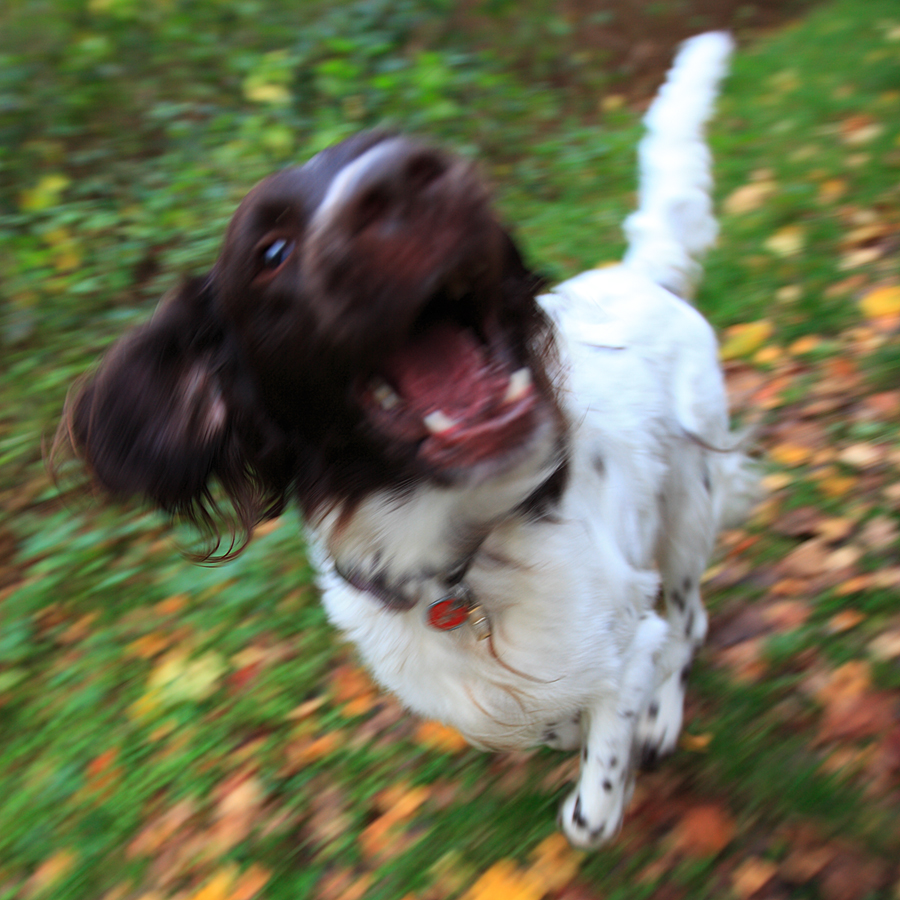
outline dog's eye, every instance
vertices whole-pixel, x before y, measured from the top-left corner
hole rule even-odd
[[[262,264],[264,268],[274,270],[278,268],[287,260],[294,248],[294,242],[283,239],[277,239],[262,251]]]

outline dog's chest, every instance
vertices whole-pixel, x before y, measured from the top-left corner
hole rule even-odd
[[[475,744],[492,747],[530,746],[538,742],[548,723],[584,707],[604,681],[612,681],[630,642],[641,611],[651,604],[658,583],[654,572],[633,569],[612,539],[598,541],[596,528],[587,526],[592,504],[589,492],[573,494],[554,522],[510,522],[491,533],[466,575],[466,586],[490,619],[490,637],[483,640],[469,623],[449,632],[429,626],[426,603],[402,613],[390,612],[369,595],[352,588],[328,571],[323,577],[324,601],[330,619],[354,642],[377,680],[416,713],[452,724]]]

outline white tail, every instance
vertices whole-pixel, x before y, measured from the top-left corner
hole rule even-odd
[[[710,193],[712,188],[711,157],[704,139],[704,126],[710,115],[734,43],[726,32],[710,32],[690,39],[682,45],[664,84],[645,116],[646,134],[639,146],[639,208],[626,220],[624,228],[629,244],[623,263],[687,300],[692,296],[701,273],[700,260],[716,239],[718,228],[713,212]]]

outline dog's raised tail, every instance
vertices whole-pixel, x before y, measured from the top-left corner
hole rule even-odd
[[[704,138],[704,126],[709,118],[734,45],[731,36],[724,32],[709,32],[690,39],[682,45],[662,87],[645,115],[646,134],[639,147],[639,208],[625,221],[624,229],[630,245],[622,261],[680,296],[690,300],[700,276],[702,257],[715,241],[718,230],[710,196],[712,185],[711,156]]]

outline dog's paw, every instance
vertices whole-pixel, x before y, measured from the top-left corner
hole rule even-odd
[[[659,760],[675,750],[682,726],[685,689],[685,678],[680,672],[674,672],[654,693],[649,704],[639,720],[635,734],[635,744],[638,766],[643,769],[652,769]]]
[[[624,778],[603,778],[600,784],[589,788],[580,781],[577,787],[561,805],[559,817],[559,824],[568,840],[574,847],[582,849],[593,849],[613,839],[621,829],[629,784]]]

